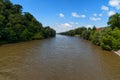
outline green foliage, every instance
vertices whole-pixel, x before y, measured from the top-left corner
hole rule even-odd
[[[120,28],[120,14],[117,13],[111,16],[110,17],[108,22],[108,26],[109,24],[112,29],[114,29],[116,27]]]
[[[90,38],[91,31],[89,30],[84,30],[81,35],[83,38],[84,39],[89,40]]]
[[[117,28],[112,29],[111,27],[105,27],[107,28],[103,28],[105,29],[101,31],[96,31],[92,33],[91,38],[91,40],[93,43],[102,47],[102,49],[109,50],[116,50],[120,49],[120,38],[119,40],[120,34],[120,29],[116,27]]]
[[[5,28],[3,34],[3,39],[8,42],[16,42],[18,39],[15,32],[10,28]]]
[[[96,45],[100,45],[101,33],[100,31],[94,31],[96,32],[92,32],[91,39],[92,42]]]
[[[120,39],[115,39],[115,37],[112,41],[112,49],[115,50],[119,50],[120,48]]]
[[[94,25],[92,30],[95,31],[96,29],[96,27]]]
[[[80,28],[75,29],[75,35],[81,35],[83,31],[88,30],[84,27],[80,27]]]
[[[17,14],[22,13],[22,6],[17,4],[16,3],[13,7],[14,11],[13,12],[13,14],[19,13]]]
[[[112,50],[112,41],[113,37],[109,35],[111,34],[108,33],[103,33],[102,37],[101,38],[101,44],[100,44],[102,48],[108,50]]]
[[[18,4],[12,4],[10,0],[0,0],[0,42],[14,42],[23,41],[35,39],[41,39],[50,37],[54,37],[56,33],[54,30],[49,27],[50,28],[43,28],[42,24],[35,19],[33,15],[28,12],[24,12],[23,14],[22,10],[22,6]]]
[[[101,37],[102,35],[101,40],[101,47],[104,49],[111,50],[116,50],[120,49],[120,38],[119,40],[120,34],[120,29],[116,28],[112,30],[112,29],[108,27],[109,28],[107,28],[101,32]],[[106,47],[107,45],[107,49]],[[108,48],[109,46],[109,49]]]
[[[81,27],[79,28],[65,32],[60,33],[60,34],[65,35],[73,36],[78,35],[80,35],[84,32],[82,31],[88,30],[84,27]]]
[[[112,31],[113,40],[112,41],[112,47],[115,51],[116,50],[120,49],[120,29],[116,28]]]
[[[103,43],[101,43],[101,45],[102,49],[110,51],[112,50],[110,46]]]
[[[26,29],[22,32],[21,36],[22,40],[31,40],[33,35],[32,32],[31,32],[27,29]]]
[[[119,50],[120,48],[120,28],[118,27],[113,27],[115,28],[111,27],[108,27],[104,28],[101,30],[97,30],[95,26],[94,26],[92,30],[91,28],[85,29],[85,27],[83,31],[83,28],[79,28],[72,30],[62,33],[61,34],[73,36],[78,34],[79,32],[80,37],[82,37],[84,39],[92,41],[95,45],[101,46],[102,49],[111,51],[112,50]]]
[[[41,32],[40,32],[36,34],[31,38],[35,40],[44,39],[44,35],[43,37],[44,34]]]
[[[70,31],[64,33],[60,33],[65,35],[74,36],[75,35],[75,31],[74,30],[70,30]]]
[[[56,31],[52,29],[48,26],[44,28],[44,34],[45,38],[54,37],[56,32]]]

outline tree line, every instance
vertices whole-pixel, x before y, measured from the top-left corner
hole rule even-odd
[[[36,19],[33,15],[28,12],[22,12],[22,6],[18,4],[14,4],[9,0],[0,0],[0,43],[7,43],[5,42],[9,43],[14,42],[24,41],[38,39],[42,39],[46,38],[53,37],[56,35],[56,31],[49,27],[50,26],[44,27],[43,26],[39,21],[36,20]]]
[[[93,28],[91,28],[81,27],[76,29],[61,33],[59,34],[73,36],[77,35],[81,35],[79,36],[83,38],[83,39],[92,41],[92,43],[101,47],[102,49],[111,51],[112,50],[119,50],[120,48],[120,14],[117,13],[109,17],[109,19],[107,23],[109,25],[106,27],[96,29],[95,25]]]

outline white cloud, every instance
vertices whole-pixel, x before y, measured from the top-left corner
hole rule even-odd
[[[96,12],[94,15],[93,13],[93,16],[97,16]]]
[[[110,9],[106,6],[102,5],[101,9],[105,11],[109,10]]]
[[[71,27],[73,26],[69,23],[63,23],[65,24],[61,24],[61,26],[66,28]]]
[[[109,1],[109,5],[112,5],[110,6],[117,8],[115,9],[120,9],[120,0],[111,0]]]
[[[90,17],[90,20],[95,21],[101,20],[101,18],[97,17]]]
[[[86,18],[86,15],[79,15],[78,13],[74,12],[72,12],[72,16],[76,18]]]
[[[94,13],[96,14],[93,14],[94,17],[98,17],[96,16],[102,17],[104,15],[102,13],[98,14]]]
[[[81,17],[75,12],[73,12],[72,15],[74,17]]]
[[[108,16],[111,16],[115,14],[117,12],[113,11],[109,11],[108,14]]]
[[[102,17],[103,15],[104,14],[100,13],[99,16]]]
[[[85,28],[92,28],[94,26],[90,24],[89,24],[85,26],[87,27]]]
[[[72,22],[60,23],[56,23],[55,27],[56,26],[54,29],[55,29],[57,33],[66,31],[74,29],[77,27],[78,27],[78,22],[74,22],[70,21]]]
[[[81,18],[86,18],[86,15],[80,15]]]
[[[65,16],[63,15],[65,14],[61,13],[58,15],[63,18]]]
[[[80,23],[76,22],[70,22],[70,24],[74,25],[78,25]]]
[[[57,26],[53,29],[55,29],[57,33],[67,31],[73,29],[73,25],[69,23],[61,23],[63,24],[60,23],[55,25]]]

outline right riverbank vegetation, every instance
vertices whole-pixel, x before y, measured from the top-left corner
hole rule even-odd
[[[97,28],[94,26],[91,30],[91,28],[82,27],[72,30],[65,32],[60,33],[60,34],[65,35],[73,36],[78,35],[83,38],[83,39],[92,41],[92,43],[96,45],[101,46],[102,49],[110,51],[114,50],[115,51],[120,49],[120,14],[117,13],[109,17],[109,21],[107,22],[108,26],[107,27]]]
[[[33,15],[28,12],[22,12],[22,6],[18,4],[14,4],[10,2],[12,1],[8,0],[0,0],[0,41],[1,45],[3,43],[10,43],[24,41],[39,39],[49,38],[50,37],[54,37],[56,35],[56,31],[49,27],[50,26],[44,27],[43,26],[40,22],[39,23]]]

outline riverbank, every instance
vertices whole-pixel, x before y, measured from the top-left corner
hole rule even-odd
[[[19,43],[32,41],[39,40],[43,40],[56,37],[56,35],[53,37],[43,38],[39,39],[35,39],[23,41],[10,42],[9,42],[1,40],[0,41],[0,46],[3,45],[8,44],[12,44]]]
[[[116,51],[112,51],[115,53],[119,56],[120,56],[120,50]]]

